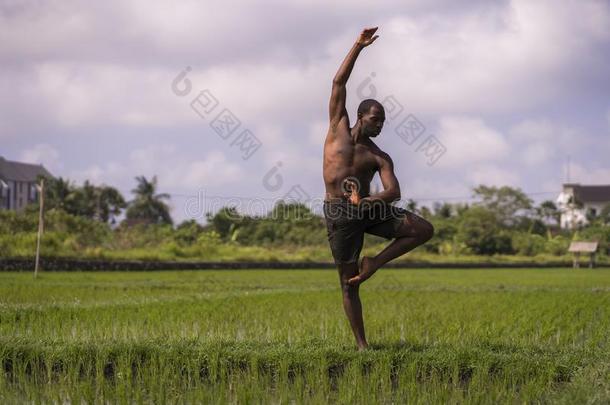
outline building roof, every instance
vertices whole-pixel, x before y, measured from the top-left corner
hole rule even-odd
[[[54,177],[42,165],[25,163],[6,160],[0,155],[0,179],[7,181],[14,181],[31,182],[36,181],[37,176],[41,175],[48,177]]]
[[[582,203],[595,203],[597,202],[602,203],[606,202],[610,203],[610,185],[591,185],[569,184],[564,184],[564,189],[568,187],[573,189],[575,200]]]
[[[589,242],[579,241],[575,241],[570,244],[568,251],[571,252],[580,252],[589,253],[596,252],[598,247],[598,242]]]

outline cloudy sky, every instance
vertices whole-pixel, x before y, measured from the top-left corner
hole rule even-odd
[[[457,201],[471,196],[471,188],[479,184],[518,186],[537,200],[555,197],[567,177],[566,164],[570,158],[570,181],[591,184],[610,184],[610,1],[566,0],[465,1],[445,0],[380,0],[375,2],[300,0],[252,1],[22,1],[0,0],[0,155],[10,160],[43,163],[54,175],[112,185],[129,196],[137,175],[158,176],[160,191],[172,193],[173,216],[178,219],[202,216],[192,196],[245,196],[270,201],[288,194],[314,199],[323,197],[322,148],[327,128],[328,102],[332,77],[363,27],[378,26],[379,39],[361,53],[348,84],[348,111],[354,123],[357,104],[370,96],[393,106],[377,144],[393,156],[403,196],[427,205],[436,200]],[[414,117],[423,127],[419,131],[403,132]],[[236,125],[221,126],[228,114]]]

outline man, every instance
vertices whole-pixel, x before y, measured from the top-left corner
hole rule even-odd
[[[330,124],[324,147],[323,174],[326,191],[324,209],[330,246],[339,273],[343,296],[343,305],[360,350],[367,348],[358,286],[370,277],[384,264],[404,254],[429,240],[433,234],[433,226],[423,218],[390,204],[401,197],[399,183],[394,173],[392,159],[370,139],[379,135],[385,119],[384,107],[376,100],[368,99],[361,102],[358,108],[356,124],[351,128],[345,105],[347,82],[359,53],[378,38],[376,27],[364,29],[344,60],[333,80],[329,109]],[[375,257],[363,257],[358,265],[358,260],[363,242],[364,232],[394,240]],[[385,190],[370,196],[370,184],[377,171]]]

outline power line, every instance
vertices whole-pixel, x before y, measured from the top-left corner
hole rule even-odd
[[[240,196],[225,196],[208,194],[202,193],[203,197],[207,199],[228,200],[251,201],[277,201],[281,200],[285,197],[262,197]],[[448,196],[426,197],[410,197],[405,200],[424,201],[436,201],[459,200],[472,200],[480,198],[478,197],[469,195],[471,196]],[[560,193],[560,191],[539,191],[535,192],[523,192],[527,196],[531,196],[555,194],[556,195]],[[186,198],[194,198],[198,197],[198,194],[192,194],[172,193],[168,193],[171,197]]]
[[[480,197],[470,196],[462,196],[460,197],[435,197],[429,198],[431,197],[423,198],[409,198],[415,201],[434,201],[457,200],[470,200],[477,199]],[[528,196],[542,195],[549,194],[559,194],[561,191],[541,191],[539,192],[522,193]]]
[[[203,193],[203,197],[212,199],[237,200],[261,200],[276,201],[282,198],[263,197],[259,197],[237,196],[228,196],[212,195]],[[167,193],[172,197],[176,197],[189,198],[198,197],[198,194],[191,194],[171,193]]]

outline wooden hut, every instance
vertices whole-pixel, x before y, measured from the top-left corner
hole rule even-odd
[[[573,259],[573,268],[580,268],[580,261],[579,263],[581,253],[589,253],[589,268],[594,268],[595,254],[598,248],[598,241],[573,241],[570,245],[568,251],[574,254]]]

